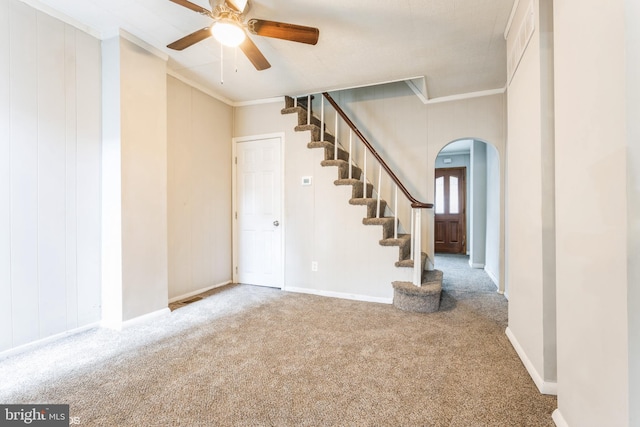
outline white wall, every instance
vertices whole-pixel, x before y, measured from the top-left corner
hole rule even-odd
[[[640,16],[640,3],[634,0],[626,0],[625,5],[626,56],[626,91],[627,101],[626,105],[627,145],[627,185],[628,207],[627,217],[629,230],[627,239],[628,255],[628,298],[627,307],[629,319],[629,401],[630,419],[629,426],[640,425],[640,405],[632,403],[640,401],[640,286],[636,286],[640,281],[640,123],[637,119],[640,115],[640,81],[637,77],[640,73],[640,28],[636,24],[637,17]]]
[[[500,202],[501,198],[500,187],[501,178],[500,161],[498,151],[492,146],[487,146],[487,162],[486,166],[487,178],[486,213],[487,222],[486,227],[485,270],[497,286],[499,286],[500,268],[500,241],[501,219],[501,206]]]
[[[638,310],[637,279],[638,252],[636,236],[638,212],[636,180],[628,192],[628,166],[638,167],[638,157],[629,158],[637,149],[637,119],[638,95],[630,92],[637,84],[637,29],[625,34],[625,1],[566,0],[554,3],[555,47],[556,169],[558,359],[558,414],[570,426],[619,426],[638,425],[638,358],[630,361],[630,355],[636,356],[638,332],[637,314]],[[636,22],[638,9],[629,2],[627,20]],[[625,68],[625,50],[631,53],[631,68]],[[624,118],[630,118],[633,123],[628,128]],[[634,36],[627,46],[624,37]],[[635,419],[630,423],[630,412]]]
[[[471,202],[468,209],[471,219],[470,239],[468,243],[470,255],[469,264],[475,268],[484,268],[485,262],[486,254],[487,204],[487,144],[480,141],[473,141],[471,151]]]
[[[231,107],[172,77],[168,77],[168,206],[169,296],[170,300],[193,294],[216,285],[229,282],[232,278],[231,239],[231,163],[231,148],[233,112]]]
[[[0,1],[0,344],[0,351],[97,322],[100,318],[100,188],[101,134],[100,113],[101,91],[100,85],[101,65],[99,41],[18,1]]]
[[[535,30],[508,87],[507,206],[508,217],[507,242],[509,313],[509,323],[508,334],[540,390],[546,393],[554,393],[556,380],[555,333],[555,273],[552,250],[554,245],[553,218],[545,214],[554,202],[553,182],[549,185],[548,164],[553,162],[553,156],[549,147],[553,147],[553,134],[549,135],[552,117],[547,101],[553,90],[550,84],[545,55],[550,43],[543,28],[548,17],[540,12],[547,0],[520,2],[507,38],[507,49],[509,53],[519,37],[518,31],[529,10],[529,5],[533,3]]]
[[[104,128],[103,195],[103,213],[105,238],[103,242],[103,319],[105,324],[117,327],[121,322],[167,308],[168,295],[167,226],[167,118],[166,59],[148,51],[124,37],[118,36],[104,42],[105,80],[105,102],[103,106]]]

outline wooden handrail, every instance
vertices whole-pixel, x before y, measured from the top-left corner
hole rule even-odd
[[[375,149],[357,127],[335,101],[327,92],[323,92],[323,95],[356,135],[363,143],[384,169],[405,196],[411,203],[411,208],[433,208],[433,203],[427,203],[418,201],[415,197],[414,198],[396,175],[378,153]]]

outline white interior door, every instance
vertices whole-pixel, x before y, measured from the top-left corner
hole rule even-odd
[[[237,281],[240,283],[283,288],[282,209],[281,137],[236,142],[236,152],[237,164],[236,171],[237,245]]]

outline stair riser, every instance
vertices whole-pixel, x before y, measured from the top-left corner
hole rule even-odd
[[[367,194],[365,197],[364,192],[364,185],[361,181],[357,184],[353,185],[352,199],[353,198],[355,199],[359,198],[368,197],[366,198],[371,197],[373,191],[373,187],[371,184],[367,184]],[[354,179],[359,179],[359,177],[358,177]]]
[[[369,218],[384,217],[384,213],[387,205],[386,201],[382,200],[380,200],[380,211],[379,217],[377,214],[376,216],[377,206],[377,202],[373,201],[367,204],[367,218]],[[393,234],[393,228],[392,230],[392,235],[390,236],[386,236],[385,238],[391,237]]]
[[[401,260],[405,260],[410,258],[411,252],[411,241],[410,239],[405,242],[402,243],[399,247],[399,259]]]
[[[326,149],[325,147],[325,159],[328,160],[335,160],[335,149],[336,148],[332,147],[331,148],[327,147]],[[349,153],[339,148],[338,151],[338,159],[343,160],[347,162],[349,161]]]

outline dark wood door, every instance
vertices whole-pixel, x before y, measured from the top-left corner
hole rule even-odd
[[[442,168],[436,169],[435,180],[435,227],[434,231],[435,239],[435,252],[446,253],[466,253],[466,167],[458,168]]]

